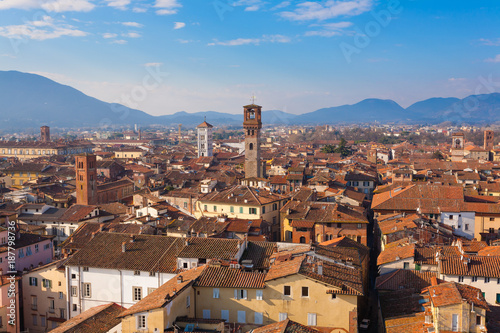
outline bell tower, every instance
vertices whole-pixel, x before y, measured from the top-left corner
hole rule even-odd
[[[260,129],[262,128],[261,113],[262,107],[255,104],[244,106],[244,119],[243,126],[245,134],[245,178],[259,178],[263,176],[260,155]]]
[[[86,205],[93,205],[97,204],[97,183],[96,160],[96,156],[91,154],[83,154],[75,156],[76,185],[76,190],[77,204]]]

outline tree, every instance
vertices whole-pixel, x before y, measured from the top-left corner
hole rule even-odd
[[[435,151],[432,155],[432,158],[440,160],[443,160],[444,158],[443,154],[439,151]]]
[[[336,149],[336,147],[332,145],[325,145],[325,146],[321,148],[321,152],[326,153],[334,153]]]

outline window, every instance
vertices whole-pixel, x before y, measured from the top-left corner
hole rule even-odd
[[[496,295],[496,303],[499,304],[500,304],[500,295],[498,292]]]
[[[234,213],[234,206],[230,206],[230,213]]]
[[[203,312],[203,319],[210,319],[210,310],[208,309],[204,309]]]
[[[409,262],[404,262],[404,269],[409,269]]]
[[[500,284],[500,278],[497,278],[497,284]]]
[[[284,286],[284,290],[283,292],[284,296],[291,296],[291,287],[289,286]]]
[[[207,205],[204,205],[204,211],[208,211]]]
[[[267,207],[263,206],[262,207],[262,214],[265,214],[265,208]]]
[[[33,310],[37,310],[37,298],[36,296],[32,296],[31,299],[31,309]]]
[[[48,288],[48,289],[52,288],[52,281],[47,279],[42,279],[42,284],[44,288]]]
[[[136,301],[140,301],[142,298],[142,287],[133,287],[133,300]]]
[[[54,299],[49,299],[49,312],[54,313],[55,307],[55,303]]]
[[[37,278],[33,277],[30,277],[29,280],[29,285],[32,286],[37,286]]]
[[[309,297],[309,292],[308,287],[302,287],[302,289],[301,296],[304,297]]]
[[[148,287],[147,289],[148,295],[155,291],[157,288]]]
[[[213,211],[216,212],[217,212],[217,206],[214,205],[213,207]]]
[[[263,298],[263,290],[256,290],[256,300],[262,300]]]
[[[213,288],[213,298],[219,298],[220,294],[219,288]]]
[[[281,313],[280,311],[279,316],[279,321],[282,321],[287,319],[287,313]]]
[[[71,286],[71,295],[72,297],[76,297],[77,295],[77,286]]]
[[[358,229],[361,229],[362,228],[362,224],[360,223],[358,223],[357,226]]]
[[[134,275],[140,276],[140,271],[136,271],[138,270],[134,271]]]
[[[243,207],[239,207],[239,213],[242,214],[243,214]]]
[[[342,223],[337,223],[337,228],[341,228],[342,227]]]
[[[331,299],[336,299],[336,294],[331,293],[333,294],[331,294]]]
[[[241,289],[235,289],[234,292],[234,298],[237,299],[247,299],[247,290]]]
[[[476,325],[481,325],[481,317],[482,316],[478,315],[476,317]]]
[[[221,310],[221,319],[225,320],[227,323],[229,320],[229,310]]]
[[[157,275],[156,274],[154,271],[150,271],[149,274],[149,276],[153,277]]]
[[[453,215],[449,215],[449,219],[452,220],[453,220]]]
[[[458,314],[452,314],[452,318],[451,329],[453,332],[457,332],[458,330]]]
[[[249,214],[257,214],[257,209],[255,208],[249,208]]]
[[[464,226],[464,230],[469,230],[469,224],[465,224]]]
[[[459,276],[458,278],[458,282],[460,283],[464,281],[464,277],[463,276]]]
[[[186,308],[189,308],[190,306],[190,296],[188,295],[186,299]]]
[[[490,277],[485,277],[484,279],[484,283],[489,283],[490,281]]]
[[[471,278],[472,282],[477,282],[477,276],[474,276]]]
[[[43,327],[47,326],[46,325],[46,320],[45,316],[40,316],[40,325]]]
[[[86,272],[90,271],[89,270],[89,267],[83,267],[83,271]]]
[[[64,296],[63,292],[59,292],[59,299],[63,299],[64,297]]]
[[[77,304],[73,304],[73,308],[72,306],[73,311],[77,311]]]
[[[188,207],[188,203],[186,202],[184,202],[184,209],[187,209]]]
[[[18,256],[19,258],[23,258],[24,256],[24,249],[19,249]]]
[[[61,308],[60,311],[60,318],[64,319],[65,317],[65,311],[64,313],[65,309]]]
[[[489,220],[489,221],[493,221],[491,222],[495,221],[495,218],[494,217],[490,217]]]
[[[39,245],[37,244],[36,243],[34,247],[35,249],[35,253],[38,253],[39,251]]]
[[[31,256],[32,255],[32,251],[30,246],[26,248],[26,256]]]
[[[138,315],[137,318],[137,328],[140,329],[145,329],[147,328],[147,324],[146,317],[145,315]]]
[[[244,311],[237,311],[237,319],[238,323],[246,323],[246,312]]]
[[[32,314],[32,320],[33,326],[37,326],[38,325],[37,321],[38,317],[35,313],[33,316]]]
[[[89,283],[83,283],[82,286],[82,297],[87,297],[87,298],[91,297],[91,284]]]
[[[315,326],[317,325],[316,321],[317,317],[316,318],[316,313],[308,313],[308,324],[306,325],[311,326]]]
[[[273,203],[272,208],[274,212],[275,209],[276,211],[278,206],[277,203]]]

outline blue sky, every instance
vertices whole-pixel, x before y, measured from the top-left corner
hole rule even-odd
[[[266,109],[277,109],[297,114],[313,111],[319,108],[355,103],[367,98],[390,98],[406,107],[417,101],[432,97],[464,97],[472,94],[500,91],[500,3],[496,1],[421,1],[331,0],[322,1],[204,0],[0,0],[0,70],[15,70],[40,74],[78,89],[91,96],[110,102],[117,102],[157,115],[181,111],[194,112],[211,110],[238,114],[254,93],[257,97],[256,102]]]

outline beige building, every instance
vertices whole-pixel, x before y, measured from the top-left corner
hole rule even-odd
[[[42,156],[61,155],[66,155],[86,153],[92,153],[93,145],[87,141],[75,141],[68,143],[45,142],[37,141],[21,141],[17,142],[13,141],[4,141],[0,143],[0,155],[6,157],[15,157],[22,161],[35,158],[38,158]]]
[[[125,148],[114,152],[116,153],[115,154],[115,158],[126,159],[132,158],[132,159],[136,158],[140,158],[146,154],[146,151],[138,148],[129,148],[125,149]]]
[[[280,210],[288,199],[284,196],[260,189],[260,190],[251,187],[241,185],[232,187],[220,192],[217,191],[209,193],[198,199],[195,211],[195,217],[199,218],[203,216],[214,217],[224,214],[231,218],[236,218],[249,220],[262,218],[266,222],[271,225],[272,236],[273,240],[279,240],[280,235],[279,230]]]
[[[195,295],[192,286],[196,278],[198,277],[205,267],[203,266],[186,271],[179,274],[161,286],[146,297],[119,315],[122,319],[121,327],[123,333],[130,333],[139,332],[143,333],[164,332],[166,328],[171,327],[177,317],[187,316],[193,318],[195,311]]]
[[[64,260],[59,260],[32,270],[22,276],[23,303],[24,305],[24,320],[25,328],[34,333],[45,332],[55,328],[67,320],[68,316],[67,308],[66,279],[64,265]]]

